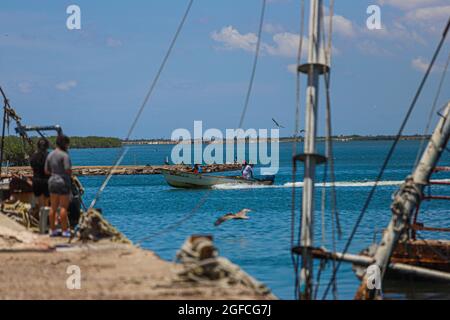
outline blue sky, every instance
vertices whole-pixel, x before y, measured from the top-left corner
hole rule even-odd
[[[27,124],[61,124],[68,135],[102,135],[124,137],[148,89],[187,4],[187,0],[119,1],[80,0],[76,1],[48,0],[34,1],[2,0],[0,6],[0,82],[8,94],[12,104]],[[367,0],[350,1],[336,0],[332,89],[334,134],[395,134],[438,41],[443,27],[450,14],[449,0]],[[205,128],[235,128],[238,124],[249,80],[261,4],[261,0],[231,1],[196,0],[182,33],[152,98],[132,137],[147,138],[169,137],[175,128],[193,128],[193,120],[203,120]],[[256,75],[255,85],[244,127],[272,128],[272,116],[286,127],[280,134],[287,137],[293,133],[295,100],[295,76],[290,70],[296,59],[295,54],[298,41],[300,1],[288,0],[269,0],[263,36],[263,47]],[[433,73],[407,129],[408,134],[422,133],[441,72]],[[366,27],[367,7],[372,4],[381,5],[383,30],[370,31]],[[66,29],[66,7],[75,3],[81,7],[82,30]],[[450,48],[448,40],[438,61],[438,71],[443,68]],[[449,99],[450,85],[449,80],[445,82],[440,104]],[[322,96],[320,119],[322,129],[324,100]]]

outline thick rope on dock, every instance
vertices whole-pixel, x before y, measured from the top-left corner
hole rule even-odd
[[[30,229],[33,231],[38,232],[39,228],[39,221],[32,215],[31,210],[31,204],[25,203],[18,200],[14,202],[3,202],[2,204],[1,211],[7,216],[13,220],[24,226],[28,229]]]
[[[119,231],[114,227],[103,217],[101,213],[94,209],[90,209],[81,215],[78,230],[76,234],[80,241],[86,242],[90,240],[93,241],[98,241],[102,239],[108,239],[113,242],[127,244],[131,244],[131,241],[127,238]]]
[[[240,284],[252,290],[257,294],[269,296],[273,297],[269,289],[263,284],[259,282],[246,273],[242,269],[225,258],[218,256],[218,252],[214,245],[210,236],[193,236],[186,240],[186,241],[176,255],[176,261],[182,264],[183,269],[176,274],[175,282],[192,282],[204,285],[208,285],[219,286],[224,288],[228,288],[232,285]]]

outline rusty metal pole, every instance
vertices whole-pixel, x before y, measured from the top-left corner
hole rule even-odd
[[[381,280],[382,280],[390,261],[391,255],[397,244],[400,237],[404,232],[409,224],[415,210],[420,203],[424,187],[429,183],[429,179],[441,156],[447,145],[450,135],[450,101],[446,107],[437,126],[419,163],[412,176],[408,177],[397,193],[391,206],[392,212],[392,218],[374,255],[375,264],[381,269]],[[356,299],[369,299],[373,296],[367,285],[368,277],[366,273],[355,296]]]

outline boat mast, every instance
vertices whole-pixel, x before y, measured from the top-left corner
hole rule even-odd
[[[3,97],[4,101],[3,115],[2,130],[1,142],[0,149],[1,147],[0,154],[0,178],[1,180],[2,173],[4,154],[5,132],[6,128],[7,116],[7,109],[8,101],[4,92],[2,88],[0,86],[0,91]]]
[[[316,148],[317,122],[319,91],[319,75],[323,74],[327,67],[320,63],[321,41],[321,16],[320,12],[322,4],[322,0],[310,0],[309,40],[308,63],[303,65],[299,66],[298,71],[308,75],[308,83],[306,91],[305,135],[304,146],[304,154],[296,156],[297,160],[304,161],[304,179],[302,205],[302,221],[300,241],[302,249],[302,267],[300,275],[301,293],[301,299],[312,299],[313,259],[310,250],[313,246],[314,205],[315,181],[315,170],[317,164],[324,162],[324,157],[317,155]]]
[[[417,167],[412,176],[408,177],[397,193],[391,206],[392,212],[392,217],[390,222],[374,255],[374,262],[381,270],[381,281],[389,264],[391,255],[399,240],[405,233],[410,223],[411,218],[422,198],[425,186],[429,184],[429,180],[442,154],[445,150],[450,137],[450,101],[443,112],[440,120]],[[355,297],[357,299],[369,299],[376,298],[376,290],[369,290],[367,285],[368,275],[366,274],[363,278],[359,289]]]

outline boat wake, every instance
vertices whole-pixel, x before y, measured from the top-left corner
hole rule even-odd
[[[230,183],[228,184],[221,184],[215,185],[211,188],[213,189],[222,190],[228,190],[247,189],[259,189],[274,188],[278,188],[283,186],[271,185],[263,185],[247,184],[239,183],[235,184]]]
[[[282,185],[262,185],[240,184],[222,184],[213,186],[213,189],[222,190],[252,189],[280,188],[293,188],[291,187],[299,188],[303,188],[303,182],[297,182],[295,183],[289,182]],[[335,183],[335,187],[340,188],[359,188],[372,187],[375,185],[375,181],[339,181]],[[403,180],[395,181],[386,180],[378,182],[378,186],[382,187],[385,186],[397,186],[401,185],[404,181]],[[327,188],[332,187],[332,183],[328,182],[324,184],[322,183],[315,183],[316,187],[321,187],[325,186]],[[442,179],[440,180],[433,180],[440,182],[450,182],[450,179]]]
[[[375,185],[375,181],[339,181],[335,182],[335,187],[346,187],[348,188],[353,187],[372,187]],[[377,183],[380,186],[396,186],[400,185],[405,181],[381,181]],[[332,183],[328,182],[324,183],[315,183],[316,187],[332,187]],[[303,187],[303,182],[296,182],[294,187]],[[285,187],[293,187],[294,183],[290,182],[283,185]]]

